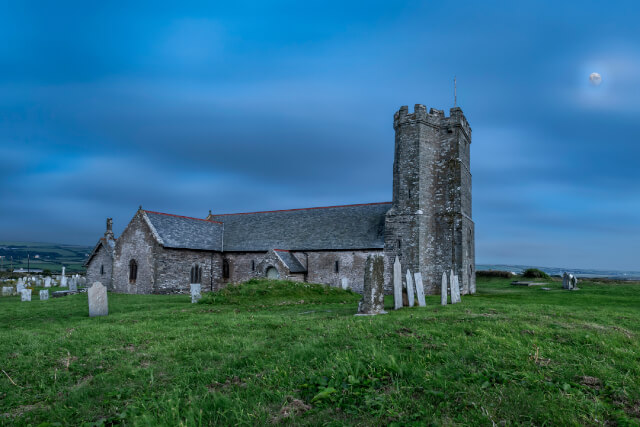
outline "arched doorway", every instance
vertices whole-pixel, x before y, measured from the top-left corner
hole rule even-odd
[[[279,279],[280,277],[278,270],[275,267],[271,266],[267,268],[266,273],[266,277],[269,279]]]

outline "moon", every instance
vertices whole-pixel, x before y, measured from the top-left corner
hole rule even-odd
[[[599,86],[601,84],[602,80],[602,78],[600,74],[596,72],[594,72],[590,74],[589,79],[590,83],[595,86]]]

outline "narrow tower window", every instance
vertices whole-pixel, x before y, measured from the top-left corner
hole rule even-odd
[[[133,284],[134,283],[136,282],[137,278],[137,262],[133,259],[131,259],[129,265],[129,282]]]
[[[339,261],[335,261],[335,265],[334,270],[335,268],[335,273],[339,273]]]
[[[251,265],[252,272],[253,271],[255,271],[255,260],[252,260]]]
[[[104,265],[101,265],[100,270],[100,274],[103,275],[104,275]]]
[[[399,238],[397,241],[397,249],[401,249],[401,241]]]

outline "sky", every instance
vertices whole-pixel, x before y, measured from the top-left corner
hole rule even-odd
[[[0,239],[93,245],[104,232],[106,217],[113,217],[116,236],[123,230],[141,204],[145,209],[203,218],[208,212],[223,213],[390,201],[392,196],[393,114],[403,105],[422,104],[447,111],[453,106],[453,76],[457,78],[458,101],[472,127],[473,216],[476,226],[476,262],[583,268],[640,270],[640,34],[638,2],[387,1],[123,2],[24,1],[0,3]],[[588,82],[592,71],[602,74],[599,87]]]

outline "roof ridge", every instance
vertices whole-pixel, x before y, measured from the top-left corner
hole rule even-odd
[[[346,205],[341,205],[327,206],[317,207],[301,208],[278,210],[263,211],[249,212],[233,213],[223,214],[211,214],[212,217],[224,216],[239,215],[244,215],[262,213],[288,212],[293,211],[311,210],[320,209],[325,209],[347,207],[366,206],[370,205],[374,205],[391,204],[392,202],[390,201],[388,202],[365,203]]]
[[[143,211],[147,213],[156,214],[170,216],[188,219],[203,221],[214,223],[222,224],[222,222],[218,221],[211,220],[199,218],[190,217],[181,215],[172,214],[160,212],[145,210]]]

